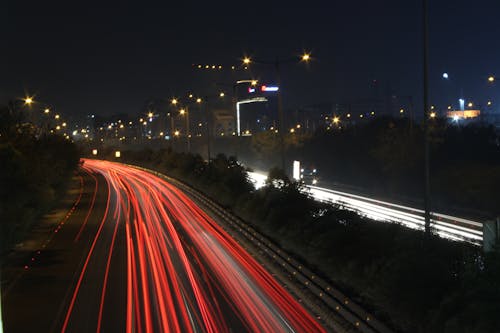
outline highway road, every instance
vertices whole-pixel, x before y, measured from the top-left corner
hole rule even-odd
[[[400,223],[406,227],[423,230],[425,221],[424,216],[424,210],[417,208],[393,203],[334,189],[308,185],[304,187],[304,191],[316,200],[337,204],[349,210],[355,211],[362,215],[374,220],[386,222]],[[431,229],[442,237],[458,241],[463,241],[477,245],[482,245],[483,237],[482,223],[478,221],[440,213],[436,212],[432,212],[431,219]],[[257,188],[264,185],[267,175],[257,172],[248,172],[248,176]]]
[[[297,301],[248,253],[213,220],[207,213],[175,186],[147,172],[112,162],[92,160],[85,160],[86,179],[95,179],[86,188],[83,201],[70,212],[75,216],[54,229],[54,236],[40,255],[52,248],[56,261],[26,269],[10,290],[5,303],[7,332],[42,331],[79,332],[320,332],[325,330],[308,311]],[[25,306],[35,308],[22,313],[23,301]],[[43,274],[46,278],[41,281],[35,280]],[[34,280],[37,284],[36,288],[31,287]]]

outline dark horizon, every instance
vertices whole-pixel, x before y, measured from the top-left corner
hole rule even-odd
[[[308,66],[289,64],[282,69],[282,90],[286,109],[327,102],[341,102],[374,96],[373,81],[377,81],[380,96],[389,93],[401,96],[413,96],[417,108],[421,103],[421,2],[403,3],[391,0],[382,5],[368,2],[362,5],[343,3],[323,5],[310,3],[307,7],[276,3],[261,6],[249,3],[245,8],[238,9],[228,4],[177,4],[170,6],[164,3],[103,5],[94,2],[70,7],[64,4],[20,3],[10,2],[7,6],[7,43],[0,99],[4,101],[30,94],[68,115],[79,116],[91,113],[106,115],[121,113],[138,114],[148,99],[168,99],[188,91],[210,94],[219,90],[215,82],[229,83],[254,76],[270,82],[274,80],[273,67],[252,66],[252,72],[242,70],[236,75],[230,71],[196,71],[192,64],[240,65],[243,56],[273,61],[276,57],[297,57],[304,51],[311,52],[313,59]],[[447,4],[430,4],[430,85],[431,102],[441,107],[456,102],[460,95],[476,104],[484,104],[487,99],[500,100],[500,94],[486,82],[488,76],[500,73],[496,59],[500,58],[500,48],[494,41],[500,30],[494,19],[500,5],[492,1],[470,6],[464,0]],[[449,73],[450,79],[446,81],[441,78],[443,72]]]

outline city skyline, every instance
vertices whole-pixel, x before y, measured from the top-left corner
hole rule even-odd
[[[417,108],[421,108],[421,26],[419,2],[401,4],[395,0],[379,5],[365,3],[362,8],[345,3],[296,7],[278,2],[264,6],[249,5],[235,16],[228,4],[175,4],[172,8],[158,2],[139,7],[129,3],[113,6],[88,3],[72,9],[56,4],[8,4],[8,49],[1,92],[3,100],[33,95],[70,115],[137,113],[149,99],[173,97],[182,92],[195,91],[206,94],[219,90],[217,83],[231,84],[234,80],[255,78],[270,82],[276,79],[272,68],[253,64],[246,71],[241,64],[244,56],[273,62],[276,57],[285,58],[297,57],[297,64],[303,52],[310,52],[311,60],[307,66],[288,64],[281,69],[282,83],[285,108],[295,108],[318,103],[342,103],[346,101],[387,95],[412,96]],[[500,6],[492,1],[470,6],[460,0],[453,7],[444,3],[430,5],[430,101],[443,107],[464,98],[478,104],[486,104],[487,100],[500,100],[500,93],[486,81],[488,77],[500,71],[494,62],[500,55],[500,49],[492,42],[500,30],[494,23],[494,11]],[[198,69],[198,64],[223,66],[222,70]],[[474,57],[481,59],[470,66],[470,59]],[[442,73],[449,73],[448,79],[443,79]],[[467,25],[455,24],[466,20]]]

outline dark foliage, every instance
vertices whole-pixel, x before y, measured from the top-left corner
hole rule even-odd
[[[22,113],[12,106],[6,107],[0,107],[0,203],[1,251],[5,251],[22,238],[25,233],[31,228],[37,217],[47,211],[63,191],[79,162],[79,153],[75,145],[58,135],[34,135],[38,131],[32,124],[24,122]]]

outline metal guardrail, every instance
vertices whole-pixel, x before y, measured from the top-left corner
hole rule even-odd
[[[127,165],[135,168],[151,173],[172,183],[181,188],[214,213],[223,218],[225,222],[232,231],[237,233],[249,242],[277,266],[285,273],[286,277],[281,274],[282,283],[291,283],[313,295],[315,304],[306,304],[318,314],[320,318],[337,331],[356,331],[370,333],[389,333],[393,331],[388,327],[325,280],[317,275],[298,260],[289,255],[275,244],[239,218],[230,213],[219,205],[198,191],[179,181],[153,170],[133,165]],[[335,321],[340,317],[349,324],[349,329]],[[324,305],[329,309],[325,311],[324,306],[318,306],[318,304]],[[295,288],[296,292],[301,292]]]

